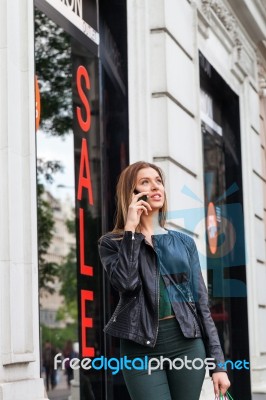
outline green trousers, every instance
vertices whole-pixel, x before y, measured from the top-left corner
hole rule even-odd
[[[171,360],[170,361],[164,360],[162,370],[158,365],[158,361],[155,360],[152,365],[159,367],[149,372],[145,369],[141,370],[135,369],[123,369],[123,375],[129,393],[132,400],[199,400],[201,390],[205,374],[205,366],[199,369],[203,362],[206,356],[204,344],[201,338],[191,339],[185,338],[177,321],[175,318],[159,320],[159,328],[156,345],[152,348],[138,344],[130,340],[124,339],[120,339],[120,349],[121,357],[126,356],[128,359],[141,358],[143,361],[146,355],[149,359],[153,358],[160,359],[160,355]],[[185,356],[190,360],[195,362],[195,368],[190,369],[183,367]],[[197,358],[201,359],[196,361]],[[186,365],[191,366],[191,364]]]

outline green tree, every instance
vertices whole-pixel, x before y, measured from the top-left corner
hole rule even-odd
[[[41,122],[40,129],[49,135],[54,136],[64,136],[70,133],[72,128],[72,69],[70,36],[43,13],[36,8],[35,11],[35,68],[40,88],[41,100]],[[65,270],[65,265],[59,267],[56,263],[47,262],[46,257],[47,251],[52,241],[54,224],[53,216],[53,212],[50,206],[43,198],[43,194],[45,190],[45,182],[53,182],[53,174],[63,169],[61,165],[58,161],[49,161],[45,162],[39,158],[37,161],[37,185],[38,207],[38,222],[39,264],[40,288],[52,293],[54,292],[51,284],[56,276],[60,278],[60,271]],[[74,252],[70,252],[69,256],[66,260],[66,265],[69,266],[73,260]]]
[[[72,72],[70,36],[64,32],[64,30],[47,17],[44,13],[36,9],[35,12],[35,65],[36,73],[40,87],[41,99],[41,124],[40,128],[49,135],[62,136],[69,133],[72,128]]]
[[[53,231],[54,225],[53,212],[50,205],[43,197],[44,191],[45,191],[44,184],[40,182],[42,180],[50,182],[54,181],[52,175],[58,171],[62,170],[61,164],[57,161],[51,161],[45,162],[40,159],[37,162],[37,212],[38,234],[38,247],[39,269],[39,286],[40,290],[45,290],[52,294],[55,291],[52,285],[59,274],[59,265],[56,263],[47,261],[45,256],[53,238]]]
[[[64,298],[64,305],[58,310],[57,319],[59,320],[63,320],[70,316],[74,321],[77,321],[78,317],[77,292],[77,270],[76,249],[75,247],[71,247],[64,264],[61,267],[60,272],[60,276],[61,286],[60,293]],[[72,220],[67,220],[66,225],[70,233],[74,235],[75,231],[75,223],[74,219]]]
[[[75,324],[70,324],[63,328],[51,328],[44,325],[41,326],[41,331],[42,343],[45,343],[47,340],[51,342],[58,349],[63,349],[65,344],[66,340],[70,339],[74,342],[78,342],[78,332],[77,325]]]

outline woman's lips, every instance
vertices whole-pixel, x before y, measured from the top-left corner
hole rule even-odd
[[[159,201],[160,199],[161,201],[162,197],[160,194],[158,194],[150,196],[150,199]]]

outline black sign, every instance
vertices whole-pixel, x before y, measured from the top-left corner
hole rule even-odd
[[[96,0],[35,0],[35,4],[39,10],[43,12],[64,29],[69,34],[80,42],[94,54],[98,56],[99,52],[99,22],[97,4]]]

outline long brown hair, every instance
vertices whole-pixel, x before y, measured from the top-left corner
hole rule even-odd
[[[163,172],[157,165],[143,161],[139,161],[132,164],[125,168],[120,175],[117,185],[116,190],[116,206],[115,225],[112,233],[123,233],[127,218],[128,208],[131,202],[133,193],[135,188],[137,177],[139,170],[150,167],[157,171],[159,175],[162,180],[163,186],[165,181]],[[167,205],[166,194],[164,204],[159,213],[159,223],[161,227],[164,227],[166,221]]]

